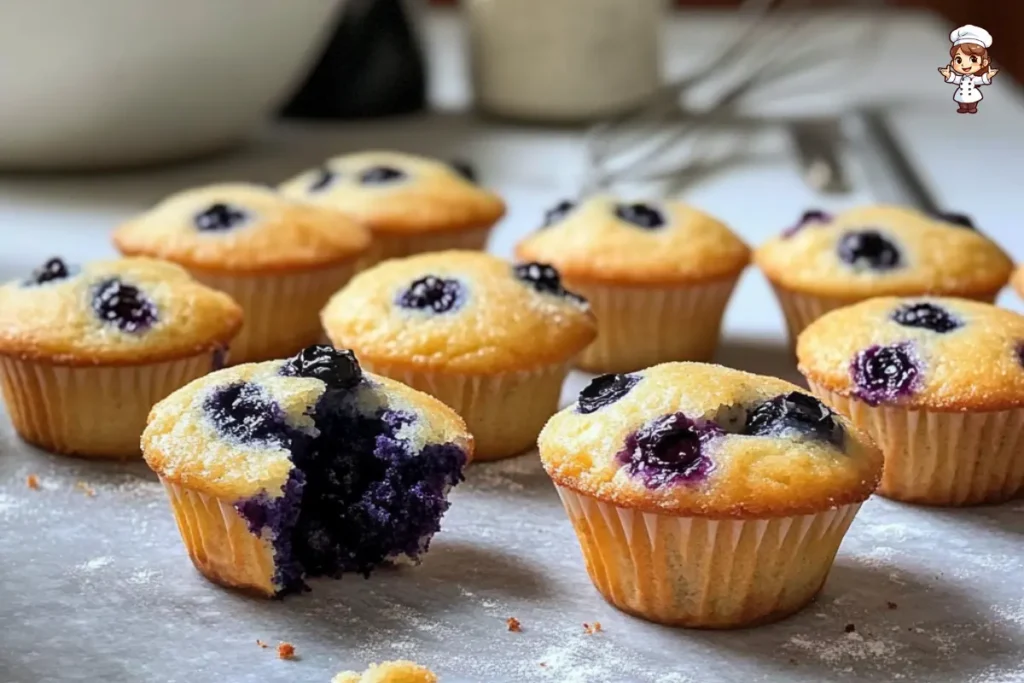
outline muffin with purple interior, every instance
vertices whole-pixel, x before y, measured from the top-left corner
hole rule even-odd
[[[451,164],[415,155],[386,151],[368,151],[329,158],[317,169],[307,171],[280,185],[281,191],[289,197],[340,211],[368,227],[374,235],[375,250],[374,257],[379,260],[402,257],[418,253],[451,249],[482,250],[485,246],[491,229],[505,214],[505,204],[500,197],[478,185],[471,169],[464,164]]]
[[[516,245],[518,259],[553,264],[563,275],[566,285],[589,300],[599,323],[598,337],[578,359],[581,368],[596,372],[621,372],[635,370],[666,361],[706,361],[712,358],[718,342],[722,318],[735,285],[750,259],[750,249],[720,221],[690,206],[674,201],[628,202],[609,196],[594,196],[578,204],[564,201],[547,212],[544,227]]]
[[[228,296],[201,285],[174,264],[146,259],[123,259],[88,263],[80,268],[53,257],[26,278],[0,286],[0,382],[13,427],[24,440],[53,452],[93,457],[124,458],[139,455],[139,438],[152,405],[176,389],[223,364],[226,349],[242,325],[242,309]]]
[[[339,577],[347,571],[367,575],[380,565],[402,559],[416,560],[425,552],[448,506],[447,494],[462,478],[462,471],[472,454],[472,440],[460,418],[439,401],[391,380],[363,372],[352,352],[314,345],[287,360],[241,365],[211,374],[180,389],[154,407],[142,438],[144,457],[166,487],[184,544],[197,569],[213,582],[275,596],[304,589],[307,577]]]
[[[237,363],[266,360],[287,356],[321,339],[318,312],[328,298],[354,274],[371,248],[368,230],[336,211],[299,204],[266,187],[239,183],[213,185],[181,192],[167,198],[152,209],[118,227],[112,238],[121,253],[164,259],[185,267],[201,282],[231,295],[245,311],[245,325],[232,347],[231,361]]]
[[[557,488],[581,544],[588,573],[599,591],[611,604],[631,614],[662,623],[702,628],[730,628],[770,622],[804,607],[822,587],[841,542],[861,503],[871,495],[881,475],[882,456],[867,437],[813,396],[784,381],[707,364],[670,362],[637,373],[600,376],[581,392],[576,403],[552,417],[538,439],[542,462]]]
[[[888,497],[922,504],[957,505],[1000,502],[1015,497],[1024,490],[1024,316],[987,304],[955,298],[885,298],[874,299],[826,314],[801,333],[796,347],[800,369],[816,394],[868,433],[885,454],[885,469],[879,492]]]
[[[483,252],[448,251],[390,260],[365,271],[334,296],[321,314],[328,337],[336,346],[354,349],[367,369],[398,380],[443,400],[464,418],[475,440],[477,460],[492,460],[518,454],[532,447],[545,421],[557,410],[562,385],[575,356],[595,338],[596,324],[585,300],[563,287],[557,269],[539,263],[512,264]]]
[[[977,230],[969,218],[959,214],[932,216],[908,208],[892,206],[869,206],[830,215],[820,211],[807,211],[798,223],[757,249],[753,258],[773,286],[779,300],[793,343],[803,328],[828,311],[876,296],[906,296],[929,295],[962,297],[992,303],[1012,272],[1012,261],[1002,249]]]

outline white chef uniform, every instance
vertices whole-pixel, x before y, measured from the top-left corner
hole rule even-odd
[[[959,86],[953,98],[958,103],[966,104],[979,102],[984,99],[979,86],[992,84],[991,77],[987,71],[983,76],[958,74],[951,69],[951,74],[945,81]],[[973,25],[964,25],[954,30],[950,35],[950,41],[955,46],[970,43],[981,45],[987,49],[992,45],[992,35],[984,29]]]

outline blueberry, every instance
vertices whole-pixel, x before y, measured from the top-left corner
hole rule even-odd
[[[711,471],[713,464],[703,451],[703,446],[709,439],[722,434],[721,430],[711,422],[698,422],[691,420],[680,412],[660,417],[646,424],[626,438],[625,448],[617,455],[618,460],[625,465],[630,475],[641,477],[649,488],[655,488],[679,482],[695,482],[701,480]]]
[[[905,304],[892,313],[891,318],[894,322],[906,327],[927,329],[939,333],[946,333],[962,327],[964,323],[943,308],[927,302]]]
[[[576,206],[575,202],[568,200],[563,200],[545,212],[542,227],[548,227],[564,219],[567,215],[573,211]]]
[[[462,296],[462,287],[458,280],[441,278],[432,275],[428,275],[415,281],[398,297],[397,304],[406,309],[429,310],[435,313],[442,313],[450,311],[457,307],[461,302]]]
[[[843,262],[858,268],[866,268],[883,271],[897,268],[901,266],[901,255],[896,245],[875,229],[844,233],[838,244],[838,256]]]
[[[48,260],[40,267],[34,270],[26,284],[40,285],[49,282],[68,278],[71,274],[71,270],[67,264],[59,257],[55,257]]]
[[[229,230],[246,222],[250,218],[247,212],[229,204],[217,202],[199,213],[194,218],[194,225],[199,232],[216,232]]]
[[[621,220],[645,229],[656,229],[662,227],[666,224],[666,220],[663,214],[658,210],[644,203],[634,203],[630,204],[620,204],[615,207],[615,215]]]
[[[304,349],[290,359],[282,366],[281,375],[320,379],[331,389],[348,389],[358,385],[362,378],[362,372],[354,353],[347,349],[338,349],[328,345],[312,345]]]
[[[468,162],[461,160],[453,160],[448,163],[457,173],[471,183],[476,183],[477,178],[474,168]]]
[[[326,188],[334,182],[336,175],[333,171],[326,167],[322,167],[318,172],[317,176],[310,185],[308,189],[311,192],[317,192]]]
[[[144,331],[157,321],[157,309],[154,303],[135,286],[125,283],[117,278],[111,278],[102,282],[95,288],[92,299],[92,308],[96,315],[105,322],[113,323],[122,331],[131,333]]]
[[[515,265],[512,272],[517,279],[530,285],[538,292],[569,298],[581,303],[585,303],[585,299],[565,289],[562,285],[558,271],[552,265],[534,262]]]
[[[855,394],[871,405],[893,400],[913,393],[920,378],[921,369],[916,359],[912,344],[902,343],[885,346],[873,346],[858,353],[851,364],[850,373],[856,387]]]
[[[954,225],[972,230],[976,230],[976,227],[970,217],[962,213],[948,212],[942,212],[937,215],[938,220]]]
[[[603,374],[594,379],[579,393],[577,411],[582,414],[590,414],[624,397],[640,380],[639,376],[622,374]]]
[[[203,410],[223,436],[244,443],[273,443],[283,445],[290,444],[291,430],[280,407],[256,385],[248,382],[238,382],[218,389],[205,398],[203,405]]]
[[[372,167],[362,172],[359,177],[359,182],[362,184],[370,185],[391,183],[405,178],[407,174],[403,171],[392,167],[384,166]]]
[[[838,446],[843,444],[843,431],[832,410],[812,396],[797,391],[771,399],[761,404],[749,413],[742,433],[751,436],[783,436],[794,433],[798,435],[830,442]]]
[[[830,223],[834,217],[830,214],[820,210],[813,209],[805,211],[797,223],[784,231],[782,234],[784,238],[790,238],[804,228],[813,223],[821,224]]]

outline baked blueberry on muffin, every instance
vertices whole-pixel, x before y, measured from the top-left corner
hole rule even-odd
[[[881,474],[882,457],[867,437],[813,396],[784,381],[707,364],[670,362],[637,373],[600,376],[582,391],[577,402],[552,417],[538,439],[542,463],[555,484],[579,538],[588,572],[601,595],[621,610],[656,622],[693,627],[726,628],[763,623],[781,618],[803,607],[822,587],[846,531],[861,504],[873,491]]]
[[[477,460],[488,460],[514,455],[532,447],[543,424],[557,408],[562,383],[575,356],[594,339],[597,327],[585,301],[563,287],[556,269],[536,262],[515,265],[481,252],[448,251],[390,260],[361,273],[332,298],[321,314],[325,330],[334,345],[354,349],[366,368],[433,395],[455,409],[465,420],[475,439]]]
[[[319,311],[330,295],[349,280],[371,245],[368,230],[336,211],[299,204],[263,186],[236,183],[209,186],[182,192],[168,198],[149,211],[117,228],[113,240],[123,254],[149,256],[174,262],[188,269],[199,281],[231,295],[245,310],[245,326],[232,347],[231,361],[239,363],[271,359],[289,355],[320,339]]]
[[[992,302],[1005,284],[1012,268],[1011,260],[997,245],[975,229],[968,217],[956,214],[929,215],[907,208],[891,206],[873,206],[854,209],[833,215],[810,210],[793,226],[756,250],[754,259],[773,286],[780,302],[793,341],[809,323],[828,311],[876,296],[913,296],[922,295],[953,296]]]
[[[361,674],[354,671],[341,672],[334,677],[331,683],[437,683],[438,677],[427,668],[407,660],[400,660],[396,661],[388,661],[377,664],[370,664],[369,668]]]
[[[274,596],[300,590],[308,577],[337,577],[346,572],[367,574],[378,565],[401,558],[417,559],[426,549],[448,507],[447,492],[462,479],[462,470],[472,454],[472,440],[459,416],[436,400],[391,380],[364,373],[352,352],[314,345],[287,360],[243,365],[213,373],[180,389],[154,407],[142,438],[144,457],[166,486],[184,543],[195,566],[211,581]]]
[[[595,372],[625,372],[672,360],[710,360],[717,345],[722,317],[736,282],[749,261],[749,248],[721,222],[687,205],[676,202],[629,202],[607,196],[596,196],[577,204],[565,200],[546,212],[544,227],[519,243],[515,252],[520,260],[547,262],[558,268],[567,286],[589,299],[600,325],[597,338],[580,357],[579,366]]]
[[[124,259],[89,263],[81,267],[53,257],[22,279],[0,286],[0,379],[10,418],[17,432],[26,441],[55,452],[97,457],[126,457],[139,455],[139,440],[149,408],[177,388],[223,364],[225,350],[242,325],[242,310],[226,295],[200,285],[178,266],[148,259]]]
[[[505,206],[500,197],[478,186],[464,164],[453,165],[414,155],[383,151],[370,151],[327,159],[320,168],[305,172],[281,185],[281,191],[290,197],[338,210],[361,222],[372,230],[377,248],[375,254],[380,260],[425,252],[452,249],[483,249],[492,227],[504,215]]]
[[[878,491],[885,496],[911,502],[940,505],[959,505],[1000,502],[1021,494],[1024,486],[1024,316],[986,304],[955,298],[884,298],[877,298],[826,314],[801,333],[797,347],[799,366],[814,392],[868,433],[885,454],[885,471]]]

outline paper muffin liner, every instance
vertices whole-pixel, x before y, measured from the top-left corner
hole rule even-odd
[[[892,499],[928,505],[959,506],[1006,501],[1024,492],[1024,409],[980,412],[941,412],[882,405],[872,406],[858,399],[838,394],[809,381],[809,386],[816,395],[867,433],[883,452],[886,461],[878,493]]]
[[[263,361],[291,356],[306,346],[317,343],[322,337],[319,313],[330,297],[348,282],[363,262],[353,261],[334,267],[301,272],[267,275],[232,275],[193,271],[194,277],[202,283],[229,294],[242,308],[244,313],[244,325],[231,345],[231,363],[236,364]]]
[[[557,411],[562,385],[570,367],[569,363],[553,364],[534,370],[484,375],[447,374],[408,370],[398,366],[359,359],[364,369],[396,380],[435,397],[453,409],[462,417],[474,439],[473,461],[495,460],[519,454],[534,447],[537,437],[547,420]]]
[[[701,628],[734,628],[772,622],[794,613],[813,599],[824,583],[843,538],[861,504],[852,504],[810,515],[746,520],[719,520],[641,512],[607,503],[556,485],[578,537],[588,572],[597,590],[615,607],[634,616],[665,624]]]
[[[668,288],[644,287],[621,287],[588,283],[578,284],[567,279],[565,287],[587,298],[598,321],[598,337],[581,355],[577,365],[586,370],[599,373],[635,371],[668,361],[708,361],[713,357],[718,343],[722,319],[738,277],[701,284]]]
[[[215,365],[214,352],[207,351],[183,359],[140,365],[102,366],[59,366],[11,357],[0,357],[0,380],[9,415],[15,429],[24,440],[52,452],[99,458],[127,458],[140,456],[140,439],[151,407],[177,389],[211,371]]]
[[[208,579],[221,585],[255,591],[267,595],[274,595],[276,590],[272,580],[275,574],[274,551],[271,541],[252,533],[246,521],[231,503],[161,479],[170,499],[171,507],[185,547],[195,567]]]
[[[393,258],[400,258],[421,253],[450,250],[470,250],[477,251],[485,249],[491,230],[491,226],[452,230],[419,234],[411,233],[373,232],[374,248],[370,258],[374,263]]]

